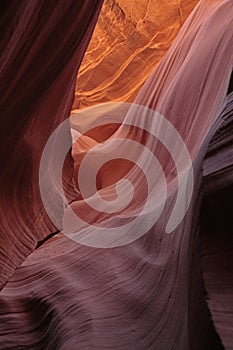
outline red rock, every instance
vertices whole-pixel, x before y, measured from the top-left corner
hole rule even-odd
[[[141,238],[125,245],[102,249],[78,243],[69,239],[66,230],[45,241],[26,258],[40,240],[46,238],[54,227],[47,217],[39,199],[38,179],[30,175],[36,173],[46,138],[65,117],[71,108],[72,96],[75,80],[75,68],[80,62],[85,46],[76,44],[71,58],[69,45],[64,45],[63,50],[56,49],[47,59],[44,70],[35,72],[36,78],[28,81],[13,103],[4,105],[12,112],[21,105],[19,124],[10,116],[2,121],[9,146],[2,173],[7,181],[1,198],[4,211],[2,229],[4,233],[1,248],[2,284],[9,280],[0,293],[0,349],[98,349],[215,350],[232,348],[232,315],[233,311],[231,234],[232,156],[231,120],[232,116],[232,94],[227,96],[232,67],[233,29],[232,25],[233,9],[232,0],[201,0],[183,26],[172,45],[137,95],[136,100],[141,109],[127,105],[122,112],[120,104],[106,104],[81,111],[70,119],[74,136],[82,135],[81,142],[74,144],[72,152],[74,165],[69,157],[64,166],[64,181],[70,204],[64,209],[65,224],[70,222],[71,208],[79,214],[88,201],[73,189],[80,190],[78,179],[72,178],[73,166],[77,177],[85,155],[90,153],[98,143],[98,152],[106,157],[117,149],[115,142],[126,142],[123,155],[133,154],[130,141],[137,141],[142,146],[136,154],[136,165],[118,160],[115,165],[109,162],[98,173],[98,190],[107,199],[117,198],[117,189],[113,183],[123,177],[131,181],[137,194],[125,208],[111,215],[85,207],[82,214],[85,220],[89,220],[77,234],[95,234],[101,226],[106,232],[122,223],[124,238],[133,237],[144,229],[143,217],[137,211],[154,189],[162,192],[163,184],[158,181],[150,191],[145,192],[146,182],[143,174],[151,164],[145,147],[160,161],[166,178],[167,194],[162,214]],[[167,223],[175,206],[179,215],[188,198],[190,181],[184,189],[184,200],[175,205],[181,186],[185,184],[180,179],[190,167],[184,156],[183,141],[191,155],[194,178],[194,191],[186,215],[170,233],[166,233]],[[62,140],[58,138],[48,169],[48,195],[60,193],[57,172]],[[67,14],[72,17],[66,39],[72,44],[83,21],[77,21],[73,9],[78,2],[68,2]],[[44,3],[43,19],[63,29],[66,24],[64,6],[61,15],[64,21],[57,23],[58,17],[48,15],[58,8],[53,4]],[[95,22],[97,12],[93,2],[86,2],[90,19],[84,32],[88,32]],[[89,181],[98,164],[95,155],[88,164],[82,179]],[[96,127],[95,121],[102,123],[112,112],[123,119],[117,125],[115,117],[108,126]],[[63,217],[63,208],[58,200],[55,196],[53,209],[58,218]],[[136,218],[140,219],[131,231],[124,230],[124,225]],[[167,121],[173,125],[182,137],[183,143],[176,137],[170,137],[170,130],[174,130]],[[124,201],[128,188],[121,186],[118,195]],[[90,181],[89,197],[94,202],[96,194]],[[14,12],[10,5],[5,20],[7,24]],[[153,214],[159,203],[151,201],[149,208]],[[22,101],[36,110],[22,114],[26,107]],[[36,100],[30,88],[34,88],[41,98]],[[47,83],[39,90],[38,77]],[[58,76],[55,59],[62,62]],[[130,118],[137,126],[124,125]],[[70,135],[67,124],[65,136]],[[35,4],[30,2],[27,11]],[[158,135],[159,140],[155,140],[153,134]],[[45,51],[41,41],[40,50]],[[68,91],[63,97],[61,91]],[[181,166],[181,174],[176,170]],[[12,137],[6,131],[12,131]],[[176,155],[172,161],[171,154]],[[93,128],[89,133],[84,131]],[[138,164],[143,165],[140,171]]]

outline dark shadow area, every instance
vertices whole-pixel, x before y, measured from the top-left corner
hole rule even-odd
[[[229,85],[227,94],[230,94],[233,90],[233,70],[232,72]]]

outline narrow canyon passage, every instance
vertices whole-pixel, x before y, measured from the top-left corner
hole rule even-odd
[[[166,350],[233,350],[233,223],[231,213],[233,155],[232,122],[233,110],[232,75],[233,57],[233,4],[231,0],[185,0],[181,1],[137,0],[33,0],[13,1],[1,3],[0,73],[2,90],[0,102],[1,117],[0,232],[0,349],[75,350],[79,349]]]

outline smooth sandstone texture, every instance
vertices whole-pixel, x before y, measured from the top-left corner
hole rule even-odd
[[[102,1],[84,1],[80,0],[68,1],[49,1],[44,0],[21,1],[2,2],[1,7],[0,72],[0,78],[2,89],[0,105],[1,117],[0,140],[0,156],[1,162],[0,185],[1,190],[0,201],[0,218],[1,222],[0,233],[0,289],[4,286],[13,272],[35,248],[38,242],[42,240],[57,229],[50,221],[45,210],[40,196],[39,185],[39,166],[43,150],[50,135],[59,124],[69,116],[73,101],[75,84],[78,69],[89,41],[101,7]],[[69,154],[64,177],[65,182],[70,194],[74,192],[71,181],[72,173],[72,160]],[[48,187],[48,196],[56,196],[56,210],[62,217],[63,209],[60,196],[56,190],[52,193]],[[50,166],[45,171],[44,176],[52,175],[54,171],[53,158],[51,154]],[[67,124],[66,137],[68,141],[72,138]]]
[[[164,55],[170,46],[187,17],[199,0],[170,0],[164,1],[152,0],[106,0],[104,4],[96,27],[78,74],[74,103],[72,109],[82,108],[104,102],[113,101],[133,101],[141,87]]]
[[[115,119],[105,128],[99,127],[83,135],[79,143],[75,143],[72,150],[73,164],[68,160],[64,167],[65,174],[75,171],[72,186],[79,190],[77,178],[83,157],[100,143],[100,156],[112,151],[114,145],[103,141],[117,138],[123,141],[135,140],[153,153],[159,160],[165,173],[168,193],[162,215],[146,234],[130,244],[116,248],[100,249],[79,244],[69,239],[61,232],[46,241],[33,251],[15,271],[0,293],[0,349],[96,349],[207,350],[232,349],[233,306],[232,273],[232,230],[231,211],[232,177],[232,95],[228,88],[232,69],[233,51],[233,5],[231,0],[202,0],[185,23],[172,45],[136,97],[136,102],[159,112],[176,127],[186,144],[193,162],[194,180],[194,193],[186,216],[173,232],[166,234],[165,228],[177,198],[178,180],[174,162],[162,143],[145,131],[149,114],[137,115],[133,106],[116,126]],[[94,225],[108,228],[134,219],[138,197],[143,202],[146,192],[146,181],[137,164],[127,163],[123,166],[119,159],[114,165],[108,164],[99,171],[97,181],[98,190],[110,199],[116,196],[115,182],[123,177],[131,181],[137,195],[127,207],[116,215],[97,213],[86,205],[83,197],[72,192],[73,200],[63,213],[68,220],[72,208],[79,216],[83,211],[88,219],[83,230],[95,233]],[[104,104],[102,115],[97,115],[95,106],[89,116],[85,110],[71,118],[71,126],[76,133],[81,133],[84,125],[91,128],[96,119],[103,120],[106,108]],[[26,209],[21,213],[17,212],[18,232],[23,232],[20,219],[31,223],[29,214],[26,218]],[[141,119],[143,130],[125,126],[130,117],[134,120]],[[160,130],[159,135],[166,137],[167,130],[157,122],[151,122],[151,131]],[[143,150],[137,158],[145,160],[143,171],[148,164]],[[136,233],[144,227],[137,225],[132,232],[125,231],[126,235]],[[171,143],[178,152],[180,144],[172,138]],[[124,191],[120,190],[118,196],[124,200]],[[15,253],[8,250],[9,258],[13,259]],[[56,187],[50,182],[52,194]],[[54,175],[52,167],[47,170]],[[149,209],[154,210],[154,202]],[[7,246],[3,240],[5,251]]]

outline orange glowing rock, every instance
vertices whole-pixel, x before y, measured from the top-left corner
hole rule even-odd
[[[73,109],[82,108],[103,102],[112,101],[133,101],[144,82],[167,51],[185,20],[199,0],[185,0],[181,1],[173,0],[163,1],[159,0],[106,0],[103,6],[96,28],[82,64],[80,68],[76,86],[75,100],[73,105]]]

